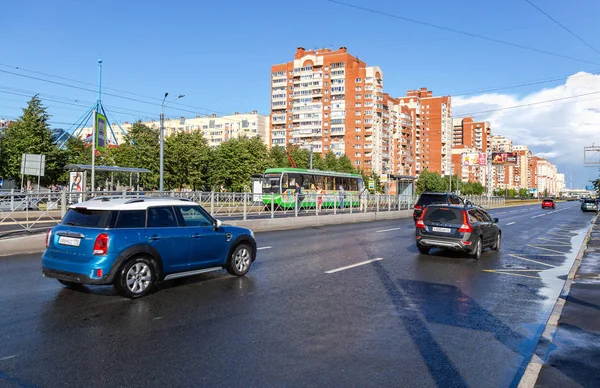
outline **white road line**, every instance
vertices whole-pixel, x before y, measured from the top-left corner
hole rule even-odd
[[[8,356],[6,357],[0,358],[0,361],[3,361],[11,359],[16,357],[16,355],[10,355],[12,356]]]
[[[325,272],[326,274],[330,274],[349,269],[353,268],[367,264],[374,262],[383,260],[383,258],[376,258],[374,259],[373,259],[361,262],[351,265],[346,266],[331,270]]]
[[[511,222],[506,224],[507,226],[515,224],[517,222]]]
[[[390,228],[392,229],[388,229],[380,230],[376,231],[376,233],[379,233],[398,230],[402,229],[400,228]]]
[[[556,268],[556,266],[552,265],[542,262],[526,258],[519,255],[513,254],[509,254],[509,256],[523,260],[532,262],[546,266],[554,268]]]
[[[541,214],[539,215],[530,217],[532,218],[536,218],[547,215],[545,214]]]
[[[260,247],[256,249],[258,250],[262,250],[269,249],[273,248],[271,246],[268,246],[264,247]]]

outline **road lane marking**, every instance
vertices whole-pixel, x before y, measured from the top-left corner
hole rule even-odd
[[[380,230],[376,231],[376,233],[379,233],[398,230],[402,229],[400,228],[390,228],[392,229],[388,229]]]
[[[498,272],[538,272],[545,271],[542,269],[496,269],[493,271]]]
[[[559,243],[563,245],[564,246],[569,246],[570,248],[571,244],[569,243],[567,243],[559,240],[546,238],[543,237],[539,237],[538,239],[546,241],[554,242],[555,243]],[[546,246],[550,246],[552,245],[548,245]]]
[[[532,245],[528,244],[527,246],[539,249],[545,250],[556,253],[566,254],[568,252],[557,251],[559,250],[554,250],[538,246],[534,245]]]
[[[507,226],[515,224],[517,222],[511,222],[506,224]]]
[[[556,268],[556,266],[552,265],[542,262],[530,259],[514,254],[509,254],[509,256],[517,258],[523,260],[532,262],[546,266],[554,268]]]
[[[264,247],[260,247],[256,249],[258,250],[262,250],[269,249],[273,248],[270,246],[266,246]]]
[[[513,273],[507,272],[500,272],[493,270],[481,270],[484,272],[500,274],[503,274],[517,276],[530,278],[539,279],[541,278],[539,277]]]
[[[545,214],[541,214],[539,215],[533,216],[530,218],[536,218],[547,215]]]
[[[0,361],[3,361],[11,359],[16,357],[16,355],[10,355],[12,356],[8,356],[6,357],[0,358]]]
[[[377,258],[369,260],[346,266],[331,270],[325,272],[326,274],[330,274],[349,269],[353,268],[367,264],[374,262],[383,260],[383,258]]]
[[[569,239],[570,241],[571,237],[572,236],[566,236],[562,234],[553,233],[551,232],[546,233],[554,238]]]

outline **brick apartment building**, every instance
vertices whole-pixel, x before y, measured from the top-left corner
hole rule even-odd
[[[304,147],[311,147],[316,152],[326,153],[332,151],[338,156],[345,155],[349,157],[355,167],[379,174],[388,172],[391,160],[389,122],[384,116],[383,72],[376,66],[370,66],[348,53],[345,47],[334,50],[329,49],[309,50],[299,47],[296,51],[293,61],[271,66],[271,146],[292,144]]]
[[[453,172],[461,177],[462,181],[478,182],[485,186],[487,183],[487,165],[481,165],[467,166],[463,165],[463,154],[487,153],[490,147],[491,137],[491,128],[489,122],[478,122],[474,121],[473,117],[466,117],[453,119],[453,132],[452,155]]]
[[[410,110],[414,125],[412,152],[414,159],[413,175],[417,175],[426,169],[431,172],[437,172],[443,175],[452,174],[452,156],[453,124],[451,114],[451,96],[434,97],[433,92],[424,87],[417,90],[408,90],[406,96],[398,97],[399,105],[406,105]]]

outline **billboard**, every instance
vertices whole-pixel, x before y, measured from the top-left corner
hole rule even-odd
[[[495,165],[516,165],[518,162],[518,153],[516,152],[493,152],[492,155],[492,164]]]
[[[487,157],[485,153],[463,153],[462,165],[465,166],[469,166],[486,165],[487,159]]]
[[[95,140],[96,148],[101,151],[105,151],[107,143],[108,136],[107,135],[107,120],[105,116],[97,112],[95,114],[95,119],[96,136]]]

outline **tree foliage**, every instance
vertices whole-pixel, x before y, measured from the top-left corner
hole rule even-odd
[[[40,179],[42,184],[56,183],[61,177],[66,160],[63,154],[54,143],[48,122],[51,116],[36,94],[30,100],[21,117],[6,130],[3,136],[1,145],[2,151],[2,174],[7,178],[20,182],[21,178],[20,168],[21,166],[22,154],[40,154],[45,155],[45,176]]]
[[[133,125],[125,137],[124,141],[115,151],[111,151],[115,162],[118,166],[125,167],[145,168],[150,170],[150,173],[144,173],[140,174],[140,184],[142,188],[147,189],[159,188],[159,157],[160,153],[159,146],[159,131],[138,122]]]
[[[200,189],[206,187],[208,183],[207,179],[210,157],[210,147],[201,132],[194,132],[190,133],[180,132],[175,135],[166,138],[165,143],[165,189],[177,189],[190,188],[194,190]]]
[[[218,190],[222,187],[233,192],[240,192],[251,191],[251,174],[262,174],[272,163],[266,145],[258,138],[250,138],[242,137],[228,140],[220,144],[211,154],[211,158],[209,166],[210,170],[210,183],[214,190]]]

